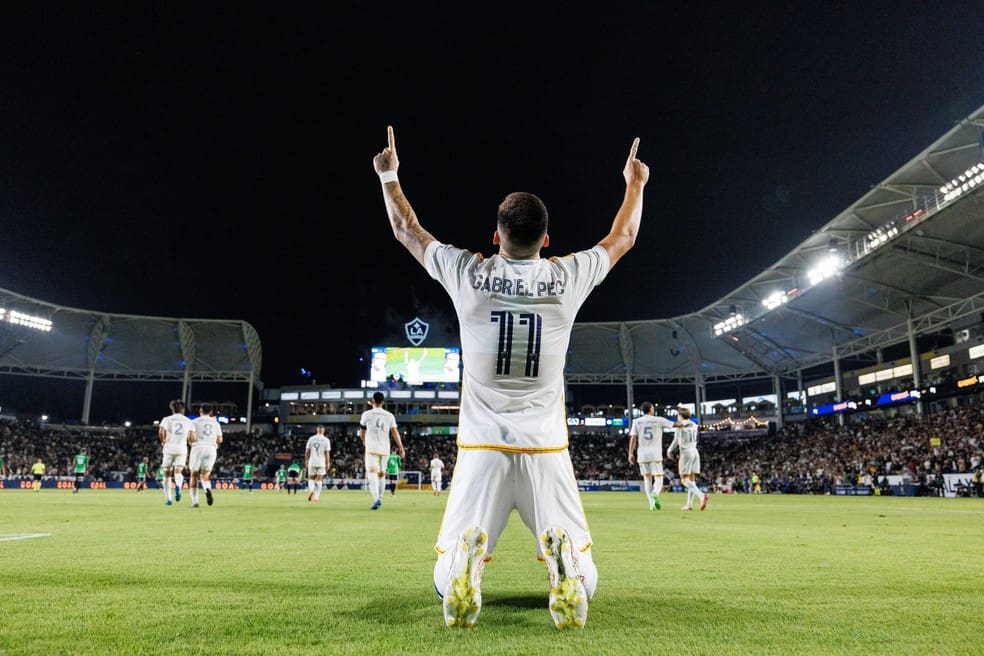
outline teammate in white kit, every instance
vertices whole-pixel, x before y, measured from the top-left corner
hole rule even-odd
[[[628,462],[633,465],[636,461],[643,478],[643,490],[646,495],[650,510],[659,510],[661,506],[659,495],[662,490],[664,474],[662,463],[663,448],[662,443],[663,431],[674,431],[674,423],[667,418],[656,416],[653,404],[645,401],[640,407],[643,414],[634,420],[630,429],[630,437],[628,449]]]
[[[192,420],[183,414],[185,406],[183,400],[177,399],[168,403],[172,414],[162,419],[159,424],[159,438],[162,445],[162,467],[164,471],[164,487],[167,505],[172,505],[172,481],[175,501],[181,502],[181,488],[183,484],[183,471],[187,462],[189,438],[193,436],[194,428]]]
[[[443,471],[445,466],[443,462],[439,457],[438,453],[435,452],[429,464],[432,492],[434,496],[439,496],[442,488],[443,480]]]
[[[633,141],[623,169],[625,195],[608,234],[595,247],[560,258],[540,259],[540,249],[549,245],[547,207],[531,193],[510,193],[499,206],[493,242],[500,250],[490,259],[440,242],[421,226],[397,179],[398,160],[393,129],[388,127],[388,146],[373,158],[393,234],[448,292],[458,317],[464,364],[457,436],[458,453],[445,511],[435,548],[438,553],[434,571],[434,586],[443,600],[444,621],[450,626],[472,626],[481,610],[481,575],[513,508],[538,539],[538,554],[546,560],[551,586],[548,607],[556,627],[584,626],[590,599],[598,581],[591,553],[592,542],[569,454],[564,393],[564,361],[576,313],[593,288],[603,280],[611,267],[636,243],[649,167],[636,158],[638,139]]]
[[[307,497],[309,501],[319,502],[321,492],[323,488],[323,480],[330,464],[330,456],[331,446],[330,441],[325,434],[325,427],[320,425],[316,427],[316,433],[310,436],[306,444],[305,455],[305,467],[307,472],[309,493]]]
[[[191,447],[189,459],[191,498],[191,507],[199,507],[198,484],[204,489],[208,507],[213,505],[213,496],[211,488],[210,476],[217,459],[217,448],[223,441],[221,426],[212,413],[212,408],[210,404],[204,402],[199,409],[199,417],[193,420],[194,432],[194,441]]]
[[[702,512],[706,507],[710,496],[702,492],[696,482],[696,477],[701,473],[701,465],[699,452],[697,448],[698,436],[698,429],[696,424],[690,420],[691,412],[687,407],[678,407],[679,421],[674,423],[675,433],[673,440],[667,450],[666,458],[671,460],[674,449],[679,450],[679,457],[678,472],[681,482],[687,491],[687,500],[681,510],[691,510],[693,501],[699,499]]]
[[[360,418],[359,435],[364,447],[367,487],[373,499],[372,510],[380,508],[385,485],[386,467],[391,450],[390,441],[391,437],[396,445],[401,458],[406,457],[394,414],[383,408],[385,397],[381,392],[374,392],[371,402],[371,408],[363,412]]]

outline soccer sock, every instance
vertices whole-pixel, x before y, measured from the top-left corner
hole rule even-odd
[[[647,500],[651,504],[650,498],[652,493],[652,483],[650,477],[643,477],[643,491],[646,496]]]
[[[172,496],[171,489],[172,491],[172,479],[169,477],[165,477],[164,482],[165,495],[168,500],[171,500]]]
[[[198,502],[198,488],[196,487],[192,487],[191,492],[191,500],[193,504],[197,504]]]
[[[377,486],[378,498],[381,499],[386,489],[386,477],[377,477]]]
[[[656,476],[653,478],[652,489],[652,495],[658,498],[662,490],[663,484],[663,476]]]
[[[319,499],[320,497],[321,492],[323,488],[323,481],[318,480],[315,484],[315,499]]]
[[[691,505],[693,500],[702,500],[703,494],[697,485],[695,481],[688,481],[687,485],[688,489],[688,501],[687,505]]]
[[[183,484],[183,474],[179,473],[174,473],[174,481],[176,488],[180,489]]]

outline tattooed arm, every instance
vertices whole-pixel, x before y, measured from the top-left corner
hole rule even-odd
[[[426,248],[435,238],[421,226],[414,211],[405,195],[396,176],[399,163],[396,150],[394,132],[392,126],[388,126],[388,146],[374,157],[373,164],[375,171],[380,177],[384,200],[391,226],[395,237],[406,247],[419,263],[423,264],[423,259]]]

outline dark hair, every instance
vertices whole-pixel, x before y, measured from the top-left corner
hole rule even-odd
[[[175,399],[170,402],[169,406],[172,412],[179,413],[183,412],[185,406],[183,400],[179,399]]]
[[[207,414],[211,413],[212,409],[212,408],[211,404],[207,403],[202,403],[200,407],[200,413],[203,414]]]
[[[650,413],[653,409],[653,404],[647,401],[642,403],[640,407],[642,412],[646,414]]]
[[[377,404],[383,404],[385,397],[383,393],[376,391],[372,397],[373,401]]]
[[[514,192],[507,195],[498,207],[497,218],[497,228],[500,233],[500,237],[506,238],[512,246],[535,251],[538,241],[542,239],[547,232],[548,222],[548,214],[547,209],[543,202],[535,194],[524,192]]]

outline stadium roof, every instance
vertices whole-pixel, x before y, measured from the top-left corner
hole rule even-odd
[[[568,383],[625,384],[629,379],[634,383],[670,384],[719,382],[790,375],[840,359],[875,353],[880,348],[907,342],[910,334],[932,334],[982,312],[984,299],[984,185],[968,180],[967,171],[980,166],[970,179],[984,174],[984,105],[760,274],[717,301],[695,312],[671,318],[625,322],[576,323],[568,358]],[[810,277],[823,259],[836,254],[842,267],[816,283]],[[735,328],[715,336],[715,327],[730,320]],[[762,303],[771,297],[775,307],[769,311]]]
[[[91,395],[92,382],[104,380],[162,382],[178,382],[186,386],[192,382],[241,382],[261,387],[262,347],[256,330],[246,321],[172,318],[107,313],[60,306],[0,289],[0,373],[88,381],[87,400]],[[12,310],[51,323],[51,331],[37,330],[10,318]],[[88,421],[87,412],[83,409],[83,421]]]

